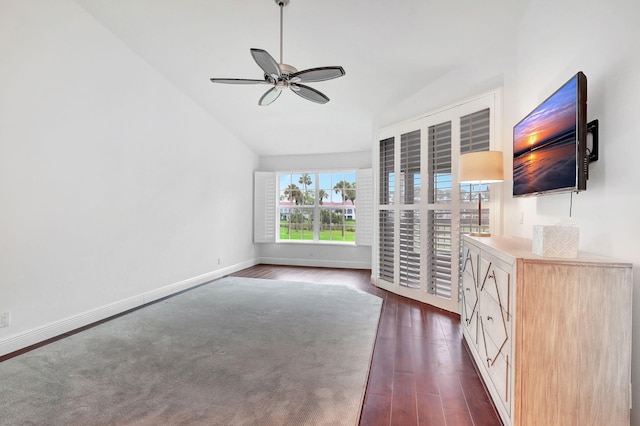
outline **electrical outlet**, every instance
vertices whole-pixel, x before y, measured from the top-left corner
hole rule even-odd
[[[3,327],[8,327],[11,323],[11,312],[4,312],[0,314],[0,328]]]

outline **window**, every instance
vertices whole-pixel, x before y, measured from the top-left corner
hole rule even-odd
[[[458,184],[457,171],[459,154],[467,152],[495,149],[494,133],[497,92],[496,92],[441,111],[381,130],[378,135],[377,153],[378,177],[378,223],[373,276],[377,285],[401,295],[423,301],[454,312],[459,311],[459,298],[461,235],[477,228],[480,213],[483,227],[487,231],[494,221],[496,209],[490,201],[490,193],[493,189],[486,185],[482,187]],[[483,210],[479,213],[477,209],[478,192],[482,196]]]
[[[374,227],[375,219],[374,174],[372,169],[359,169],[355,171],[300,173],[279,173],[264,171],[256,171],[254,175],[254,243],[270,243],[286,241],[297,242],[335,242],[341,244],[355,244],[361,246],[369,246],[373,245],[375,231]]]
[[[305,241],[351,243],[356,243],[356,221],[357,213],[356,204],[357,192],[355,171],[338,171],[322,173],[278,173],[279,201],[279,241]]]

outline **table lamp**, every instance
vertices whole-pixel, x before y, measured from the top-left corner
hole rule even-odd
[[[503,165],[503,155],[501,151],[480,151],[462,154],[459,159],[459,183],[465,183],[481,185],[491,183],[500,182],[504,180]],[[481,200],[482,196],[480,187],[478,194],[478,232],[470,235],[479,236],[490,236],[490,233],[485,233],[481,232],[482,204]]]

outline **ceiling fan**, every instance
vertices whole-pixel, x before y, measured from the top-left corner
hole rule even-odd
[[[288,4],[290,0],[274,0],[280,9],[280,60],[279,64],[266,50],[250,48],[251,55],[260,68],[264,71],[264,79],[213,78],[209,79],[215,83],[238,84],[265,84],[273,86],[259,99],[259,105],[264,106],[271,104],[280,96],[283,88],[287,87],[299,96],[316,103],[325,104],[330,100],[327,96],[315,89],[300,83],[308,83],[329,80],[345,75],[344,69],[340,66],[331,66],[312,68],[300,71],[288,64],[283,63],[282,55],[283,45],[282,37],[283,31],[283,8]]]

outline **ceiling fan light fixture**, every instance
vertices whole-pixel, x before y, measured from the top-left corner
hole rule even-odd
[[[210,80],[215,83],[238,84],[268,84],[273,86],[260,99],[258,103],[262,106],[269,105],[278,98],[283,87],[288,87],[299,96],[316,103],[323,104],[329,101],[328,97],[317,90],[298,83],[306,83],[324,81],[340,77],[346,74],[341,66],[333,66],[312,68],[299,71],[293,66],[283,62],[283,9],[291,0],[274,0],[280,9],[280,62],[276,61],[269,53],[262,49],[251,48],[250,52],[254,60],[264,73],[264,80],[260,80],[229,78],[211,78]]]
[[[258,103],[261,106],[266,106],[270,104],[276,100],[280,95],[282,91],[280,86],[275,86],[274,87],[270,89],[266,92],[263,94]]]

